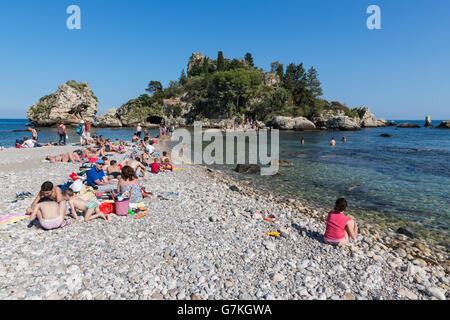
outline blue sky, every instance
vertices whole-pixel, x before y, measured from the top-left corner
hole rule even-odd
[[[215,59],[220,49],[228,58],[243,57],[247,51],[253,54],[256,65],[268,70],[272,61],[303,63],[307,67],[314,66],[318,71],[326,99],[340,101],[352,107],[369,106],[376,116],[388,119],[424,119],[428,113],[434,119],[450,119],[450,4],[449,0],[394,0],[290,1],[242,0],[238,1],[184,0],[147,1],[141,0],[116,1],[94,0],[72,1],[58,0],[6,0],[0,2],[0,102],[1,118],[24,118],[27,109],[41,97],[55,91],[58,85],[69,80],[89,82],[99,101],[99,113],[120,105],[143,93],[149,80],[159,80],[166,86],[170,80],[178,78],[192,52],[202,52]],[[370,30],[366,28],[367,8],[371,3],[381,7],[382,30]],[[66,8],[73,3],[81,8],[81,30],[68,30]]]

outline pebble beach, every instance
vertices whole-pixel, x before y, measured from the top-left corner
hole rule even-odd
[[[86,223],[81,219],[74,221],[67,217],[70,226],[52,231],[45,231],[35,226],[28,227],[28,220],[0,226],[0,299],[51,300],[71,299],[82,300],[276,300],[446,300],[449,295],[449,253],[394,232],[383,233],[375,227],[358,221],[360,233],[356,242],[343,249],[335,248],[322,242],[327,210],[309,209],[297,200],[278,197],[255,189],[220,172],[201,166],[184,164],[176,166],[185,169],[150,176],[141,184],[154,195],[145,199],[149,214],[142,218],[112,216],[112,223],[99,219]],[[55,155],[78,148],[74,146],[19,150],[10,148],[0,152],[0,217],[24,212],[35,198],[28,198],[14,202],[16,193],[29,192],[36,196],[42,183],[49,180],[56,184],[63,184],[72,172],[78,172],[80,165],[59,163],[51,164],[42,162],[46,155]],[[268,236],[267,232],[280,232],[280,237]]]

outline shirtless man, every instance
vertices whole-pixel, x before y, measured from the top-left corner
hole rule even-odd
[[[333,148],[334,147],[336,146],[336,142],[334,138],[332,138],[330,142],[330,144]]]
[[[36,141],[38,140],[38,136],[37,131],[33,128],[29,128],[26,130],[31,131],[32,135],[32,139]]]
[[[134,159],[128,158],[121,163],[122,168],[123,167],[127,165],[131,167],[136,173],[137,175],[140,171],[141,174],[141,177],[145,177],[146,173],[146,169],[144,165],[138,161]],[[137,170],[139,169],[139,171]]]
[[[41,186],[41,190],[36,198],[33,202],[31,206],[26,210],[27,214],[31,214],[39,203],[47,201],[54,201],[58,203],[62,202],[62,198],[61,189],[58,187],[53,185],[53,183],[49,181],[47,181]]]
[[[116,160],[112,160],[111,159],[110,164],[106,170],[107,172],[108,179],[118,179],[121,173],[121,170]]]
[[[96,151],[94,148],[90,147],[89,147],[84,150],[83,154],[85,158],[98,158],[102,156],[105,156],[105,151],[104,147]]]

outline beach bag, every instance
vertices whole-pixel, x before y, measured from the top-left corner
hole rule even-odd
[[[78,197],[83,200],[88,202],[92,200],[96,199],[96,195],[93,188],[89,186],[84,186],[84,184],[80,191]]]
[[[77,134],[81,135],[83,130],[83,126],[81,125],[79,125],[76,132],[77,132]]]
[[[114,203],[115,209],[115,213],[119,216],[127,216],[128,214],[129,209],[130,205],[130,199],[124,199],[126,200],[119,201],[115,201]]]

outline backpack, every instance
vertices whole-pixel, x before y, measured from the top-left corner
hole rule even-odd
[[[78,127],[76,133],[77,131],[77,134],[81,135],[82,133],[83,127],[84,126],[80,124]]]

